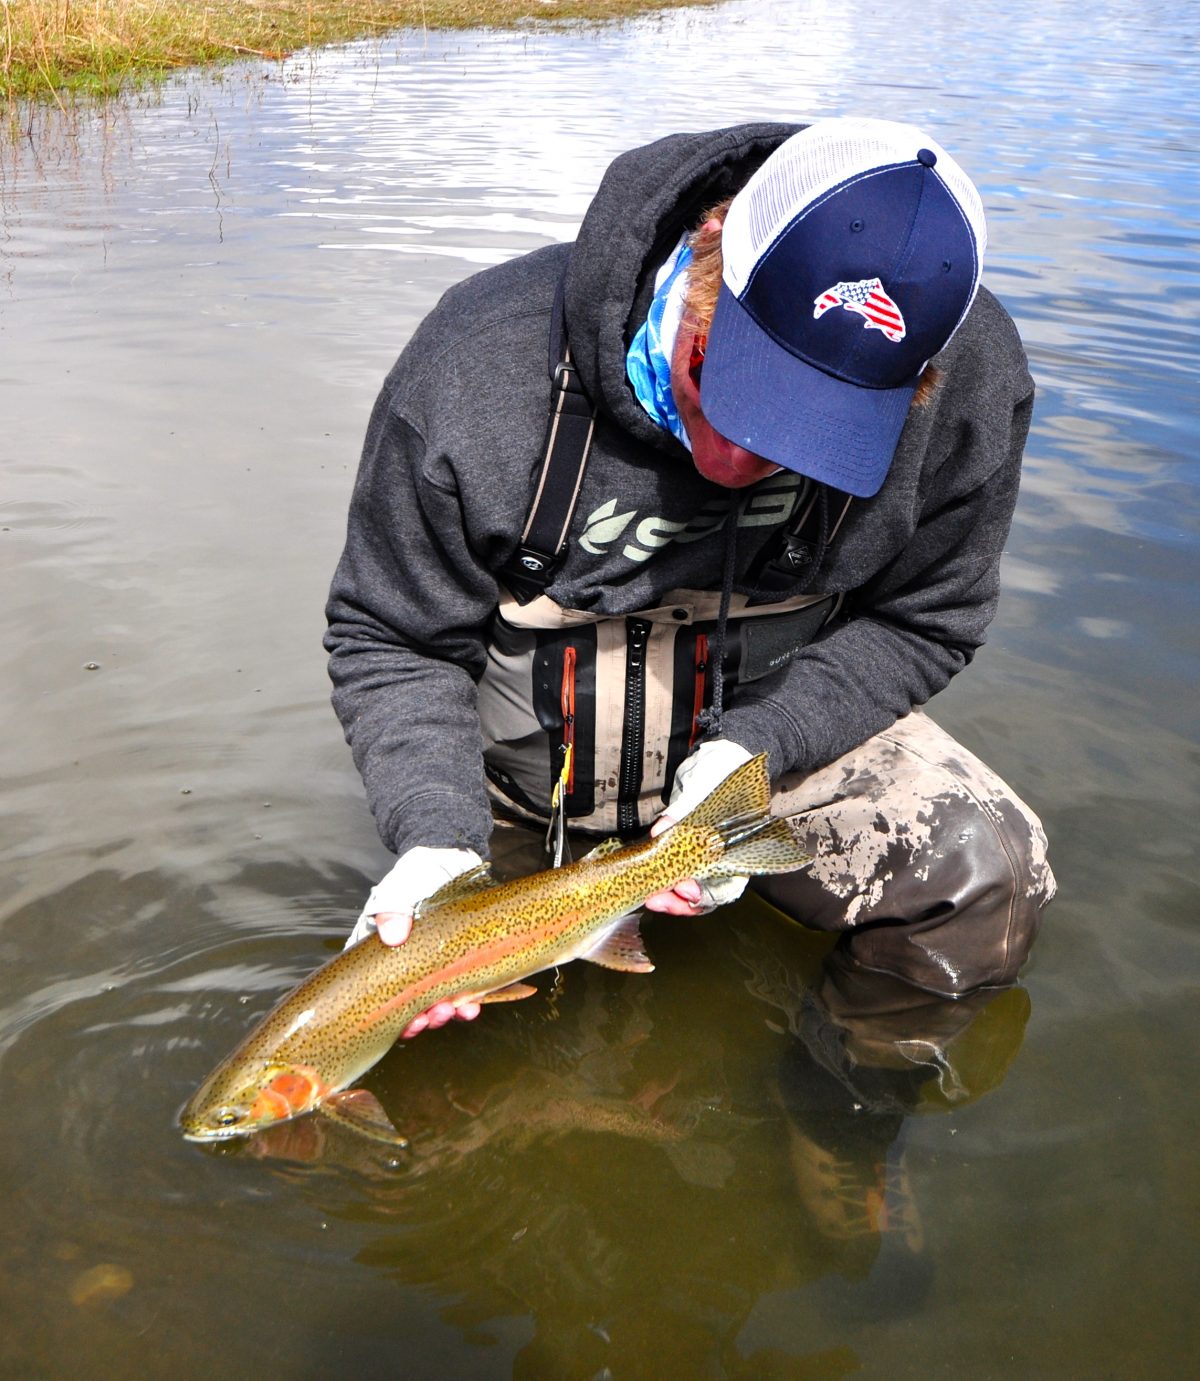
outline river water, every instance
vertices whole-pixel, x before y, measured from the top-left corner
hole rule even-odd
[[[175,82],[158,96],[97,109],[21,111],[0,146],[0,639],[5,732],[0,754],[0,1373],[5,1376],[566,1377],[1171,1377],[1196,1356],[1196,619],[1200,75],[1197,4],[928,0],[910,22],[874,0],[738,0],[598,31],[403,36]],[[475,269],[572,233],[606,164],[621,149],[679,128],[832,113],[878,113],[926,123],[980,183],[992,228],[986,280],[1017,318],[1040,390],[999,615],[977,663],[936,702],[939,719],[1002,772],[1043,814],[1061,887],[1020,988],[980,1006],[891,1014],[886,1000],[834,986],[819,941],[753,904],[648,931],[658,970],[644,979],[573,965],[542,995],[397,1049],[366,1080],[414,1140],[396,1159],[303,1122],[227,1155],[184,1144],[173,1117],[197,1081],[277,995],[335,950],[369,883],[388,866],[326,696],[321,616],[368,408],[396,352],[443,289]]]

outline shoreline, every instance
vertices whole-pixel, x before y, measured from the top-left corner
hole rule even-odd
[[[189,67],[216,66],[249,58],[282,61],[305,49],[385,35],[396,30],[510,29],[529,26],[543,31],[570,22],[605,24],[678,8],[711,6],[722,0],[232,0],[214,8],[198,7],[183,0],[96,0],[84,6],[66,0],[4,0],[0,26],[0,99],[64,103],[62,98],[107,97],[152,86]]]

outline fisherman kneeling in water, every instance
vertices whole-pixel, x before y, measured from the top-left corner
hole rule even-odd
[[[802,924],[840,933],[845,962],[950,997],[1014,981],[1055,888],[1038,819],[1000,779],[918,710],[973,658],[996,608],[999,561],[1015,502],[1034,389],[1013,322],[979,281],[986,235],[979,193],[955,161],[921,130],[876,119],[829,119],[807,126],[757,124],[669,137],[619,157],[607,172],[573,245],[552,245],[476,275],[444,294],[388,375],[370,423],[327,613],[333,697],[384,841],[401,857],[370,897],[352,938],[405,939],[415,904],[489,853],[494,816],[558,833],[570,828],[627,838],[681,817],[742,761],[768,753],[775,813],[790,816],[815,860],[808,870],[752,884]],[[746,884],[737,879],[704,887],[688,881],[646,903],[656,911],[693,916],[734,898]],[[457,1014],[445,1003],[414,1022],[406,1035]]]

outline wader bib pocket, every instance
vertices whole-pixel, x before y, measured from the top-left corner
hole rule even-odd
[[[712,664],[720,599],[718,592],[675,591],[662,606],[621,617],[599,616],[561,608],[544,595],[523,604],[506,595],[492,623],[486,670],[479,684],[478,701],[490,795],[500,812],[544,825],[550,817],[551,794],[571,748],[564,801],[567,819],[573,828],[631,837],[645,830],[666,805],[676,771],[700,737],[699,716],[712,700]],[[808,593],[779,603],[747,607],[745,597],[735,595],[728,614],[724,664],[726,704],[736,704],[737,686],[775,672],[812,639],[839,608],[839,597]]]

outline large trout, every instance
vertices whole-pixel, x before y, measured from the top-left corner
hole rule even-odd
[[[331,1117],[375,1139],[399,1145],[406,1144],[369,1090],[348,1088],[385,1054],[413,1017],[440,1001],[505,1001],[528,996],[537,991],[521,979],[578,958],[623,971],[650,972],[635,913],[648,896],[692,877],[698,880],[793,871],[809,861],[786,820],[770,818],[766,757],[760,755],[736,770],[687,816],[654,838],[627,845],[609,839],[577,862],[503,883],[496,883],[487,864],[455,879],[418,906],[411,938],[398,947],[388,947],[374,934],[326,963],[280,1002],[199,1088],[179,1115],[185,1137],[202,1143],[250,1134],[266,1126],[311,1112]]]

